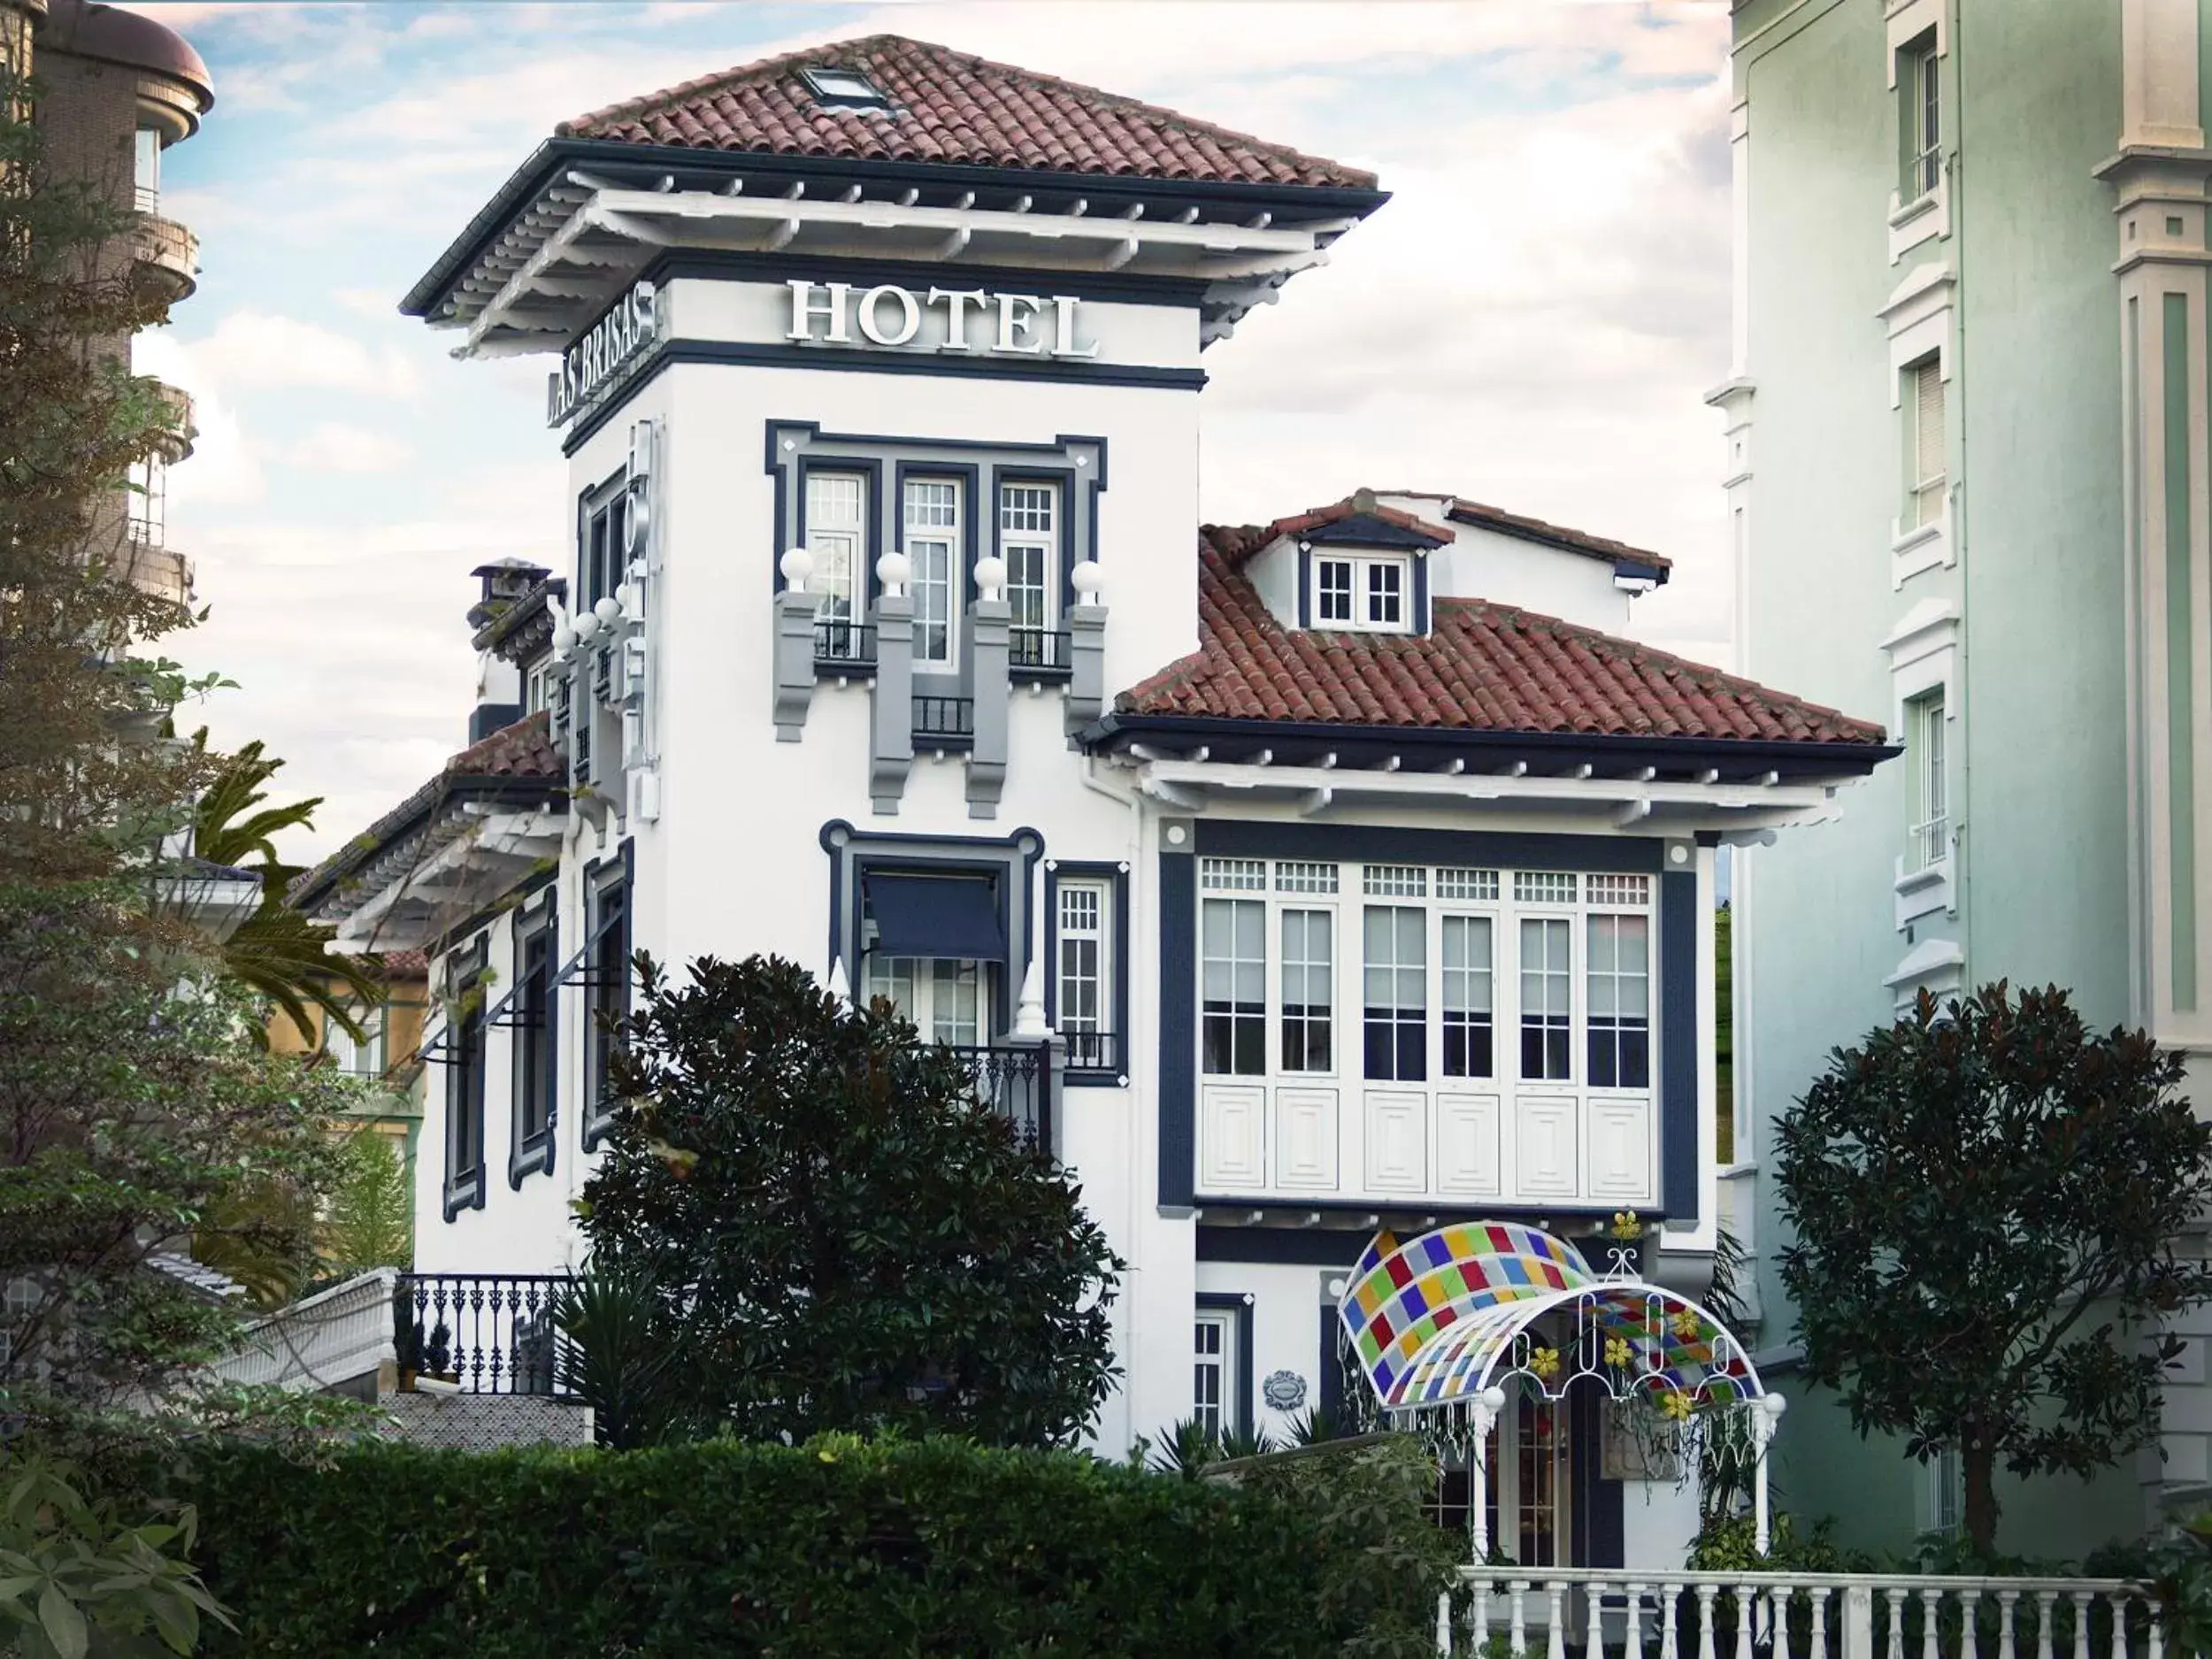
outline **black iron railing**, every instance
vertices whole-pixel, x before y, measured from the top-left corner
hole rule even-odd
[[[1017,626],[1009,631],[1009,658],[1010,670],[1034,675],[1054,675],[1071,672],[1071,635],[1068,632]]]
[[[814,626],[814,653],[817,664],[844,666],[861,665],[872,667],[877,660],[877,634],[875,626],[835,618],[817,620]]]
[[[1122,1070],[1118,1033],[1102,1031],[1063,1031],[1065,1046],[1065,1065],[1068,1070],[1118,1072]]]
[[[913,734],[917,740],[926,737],[969,739],[974,734],[972,697],[916,695],[913,699]]]
[[[404,1274],[398,1276],[394,1301],[395,1341],[403,1386],[419,1378],[452,1384],[469,1394],[546,1395],[562,1394],[555,1363],[557,1335],[551,1315],[554,1302],[574,1282],[567,1275]]]
[[[1047,1041],[979,1046],[947,1046],[967,1066],[978,1104],[1006,1117],[1027,1143],[1052,1148],[1050,1046]]]

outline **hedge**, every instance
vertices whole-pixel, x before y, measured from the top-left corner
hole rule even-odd
[[[1346,1547],[1324,1519],[1274,1494],[1162,1477],[1069,1454],[994,1451],[946,1440],[882,1445],[833,1439],[797,1448],[713,1442],[626,1453],[543,1449],[477,1455],[396,1444],[352,1445],[311,1468],[269,1449],[232,1447],[196,1459],[177,1493],[200,1509],[199,1565],[241,1630],[210,1633],[209,1655],[466,1655],[474,1659],[719,1659],[723,1655],[862,1659],[867,1655],[1261,1655],[1293,1659],[1339,1651],[1348,1631],[1328,1627],[1314,1591],[1324,1551]]]

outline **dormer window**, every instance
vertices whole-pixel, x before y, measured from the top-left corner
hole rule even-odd
[[[887,97],[862,73],[853,69],[815,66],[802,70],[802,78],[818,102],[828,105],[856,108],[886,107]]]
[[[1400,633],[1411,631],[1409,598],[1411,585],[1410,558],[1402,555],[1359,555],[1316,551],[1313,555],[1313,588],[1312,626],[1317,628]]]

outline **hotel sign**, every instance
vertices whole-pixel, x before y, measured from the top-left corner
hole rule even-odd
[[[595,403],[658,338],[657,292],[650,281],[639,281],[565,353],[560,366],[548,376],[547,425],[557,428]]]
[[[1079,343],[1079,304],[1078,298],[933,288],[921,292],[888,283],[856,289],[851,283],[789,280],[790,311],[786,339],[793,342],[902,349],[941,353],[1085,359],[1098,356],[1097,342]]]

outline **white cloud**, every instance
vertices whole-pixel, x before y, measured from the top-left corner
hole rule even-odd
[[[353,392],[393,398],[411,397],[421,390],[421,375],[411,360],[390,349],[373,350],[350,337],[319,325],[278,315],[242,309],[226,315],[209,336],[193,343],[192,356],[203,372],[224,386],[242,390],[265,391],[310,388]]]
[[[412,448],[403,440],[388,434],[337,422],[321,422],[287,448],[282,457],[288,465],[311,472],[393,472],[405,465],[412,457]]]

